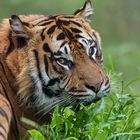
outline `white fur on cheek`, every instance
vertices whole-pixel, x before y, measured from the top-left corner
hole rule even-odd
[[[90,95],[94,98],[96,97],[96,93],[91,90],[87,88],[86,87],[87,94]]]
[[[100,90],[97,94],[97,96],[101,98],[107,95],[109,90],[111,89],[106,90],[104,89],[107,89],[107,85],[106,87],[104,83],[103,83]]]

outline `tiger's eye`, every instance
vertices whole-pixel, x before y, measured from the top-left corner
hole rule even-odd
[[[94,53],[94,47],[90,47],[89,52],[90,55],[93,55]]]
[[[63,64],[67,61],[63,58],[59,58],[58,61],[59,63]]]

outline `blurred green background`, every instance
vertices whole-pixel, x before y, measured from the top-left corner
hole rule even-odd
[[[140,0],[109,0],[105,1],[101,0],[92,0],[95,14],[93,15],[91,24],[100,34],[102,38],[102,44],[104,55],[105,65],[114,69],[118,72],[122,73],[125,84],[135,78],[140,77]],[[23,14],[43,14],[48,15],[64,13],[67,14],[72,14],[76,10],[82,6],[85,1],[86,0],[31,0],[0,0],[0,22],[4,18],[9,18],[13,14],[18,14],[16,15]],[[138,93],[140,89],[140,82],[136,82],[138,83],[133,84],[133,90]]]

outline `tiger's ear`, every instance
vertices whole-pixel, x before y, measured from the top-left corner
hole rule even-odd
[[[93,9],[92,5],[91,0],[86,0],[86,1],[83,7],[77,10],[74,14],[75,16],[84,18],[85,19],[88,21],[89,15],[90,17],[93,13]]]
[[[29,39],[32,35],[31,29],[31,25],[21,21],[21,20],[18,16],[14,15],[12,15],[10,20],[9,18],[9,22],[12,30],[16,35],[17,37],[22,38]]]

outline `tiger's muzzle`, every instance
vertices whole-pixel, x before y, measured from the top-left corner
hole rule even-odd
[[[66,86],[68,94],[72,95],[73,96],[79,100],[87,102],[95,102],[99,100],[103,97],[107,95],[110,91],[110,87],[111,88],[109,79],[105,72],[103,71],[102,67],[94,63],[88,65],[87,63],[86,67],[81,64],[77,64],[77,68],[76,66],[74,70],[73,70],[71,79],[67,86]],[[79,67],[82,65],[82,68]],[[89,66],[91,67],[88,67]]]

